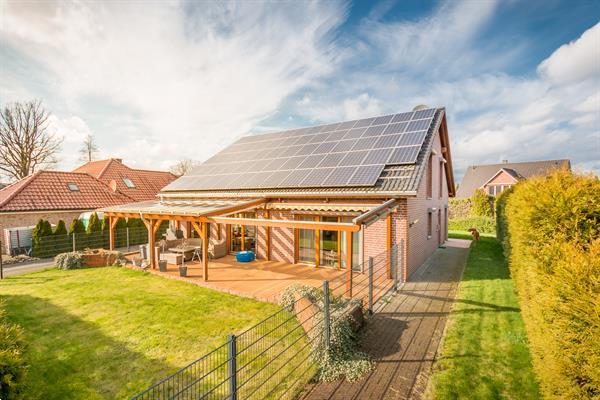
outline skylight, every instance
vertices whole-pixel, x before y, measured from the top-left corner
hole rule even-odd
[[[75,191],[73,192],[80,191],[78,185],[76,183],[70,182],[68,184],[67,182],[67,187],[68,187],[70,191]]]
[[[123,178],[123,181],[128,188],[135,188],[135,184],[128,178]]]

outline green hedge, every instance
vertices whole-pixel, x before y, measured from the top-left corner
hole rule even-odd
[[[5,400],[14,400],[23,398],[24,384],[26,372],[28,367],[24,357],[25,343],[23,330],[20,326],[10,322],[6,316],[5,305],[0,299],[0,399]]]
[[[559,399],[585,399],[600,398],[600,266],[600,182],[597,177],[575,175],[567,171],[559,171],[545,177],[533,178],[515,185],[514,190],[501,201],[498,223],[522,309],[535,367],[545,397]]]
[[[471,218],[460,218],[450,219],[448,222],[448,229],[451,230],[466,231],[471,228],[475,228],[481,233],[495,233],[496,229],[496,223],[494,219],[489,217],[473,217]]]

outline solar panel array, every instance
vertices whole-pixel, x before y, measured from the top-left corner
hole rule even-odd
[[[437,109],[432,108],[410,112],[260,135],[243,137],[193,170],[170,185],[169,189],[186,190],[252,189],[271,188],[373,186],[386,165],[402,165],[415,163]]]

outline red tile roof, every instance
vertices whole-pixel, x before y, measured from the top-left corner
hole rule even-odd
[[[121,160],[117,159],[109,159],[90,162],[78,167],[74,172],[84,172],[89,174],[111,186],[116,184],[116,189],[137,201],[152,200],[160,190],[172,181],[176,179],[176,176],[170,172],[135,169],[129,167],[123,164]],[[134,184],[134,188],[129,187],[124,183],[124,178],[128,178]]]
[[[0,190],[0,212],[17,211],[64,210],[89,210],[114,205],[132,202],[133,198],[118,191],[111,190],[107,184],[85,173],[53,171],[39,171],[19,181]],[[74,191],[69,188],[69,184],[75,184],[79,190]]]

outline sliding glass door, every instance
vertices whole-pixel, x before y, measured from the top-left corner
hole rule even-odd
[[[344,269],[346,268],[346,235],[351,234],[352,236],[352,270],[361,270],[361,231],[358,232],[341,232],[340,236],[341,238],[340,242],[341,254],[340,261],[341,259],[341,268]],[[340,222],[351,222],[353,218],[351,217],[342,217]]]
[[[316,257],[316,238],[315,231],[311,229],[298,229],[298,233],[297,240],[298,238],[297,248],[298,252],[297,259],[298,257],[298,262],[303,263],[316,264]],[[297,216],[297,220],[308,221],[314,221],[314,217],[310,216]]]
[[[337,231],[322,230],[320,233],[320,241],[319,245],[320,253],[320,265],[337,268],[339,264],[339,235]],[[323,216],[319,218],[323,222],[338,222],[338,216]]]
[[[230,225],[230,252],[236,252],[246,250],[256,251],[256,227],[254,226]],[[235,214],[234,217],[249,218],[255,218],[255,213],[242,213],[238,214]]]

